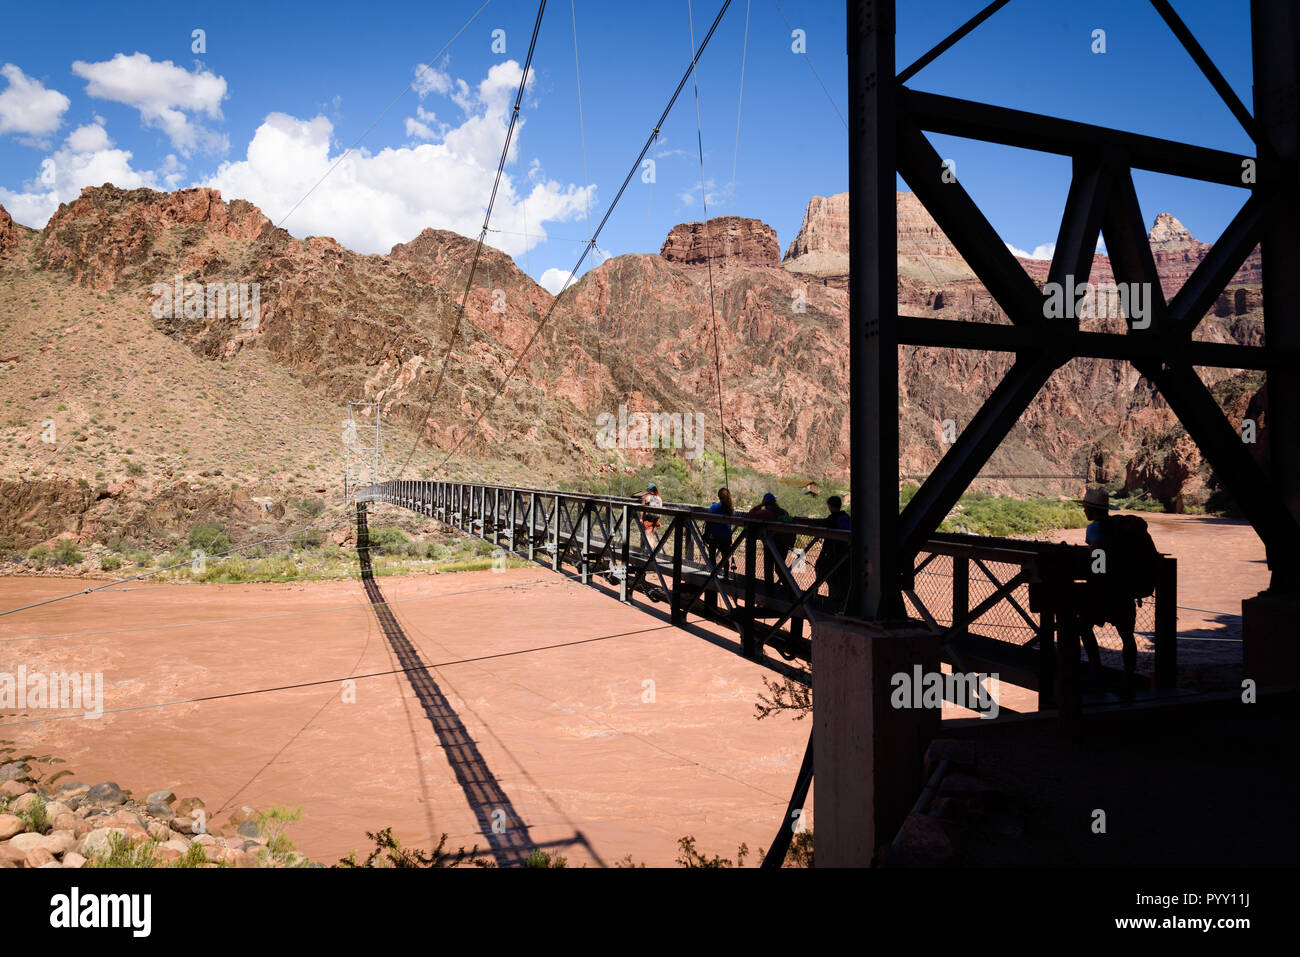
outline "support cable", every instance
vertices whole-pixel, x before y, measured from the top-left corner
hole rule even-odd
[[[442,469],[476,431],[483,418],[491,409],[550,320],[564,294],[570,287],[577,273],[596,242],[658,134],[691,74],[696,62],[703,53],[732,0],[725,0],[703,40],[692,62],[684,72],[675,90],[606,212],[564,284],[526,345],[517,357],[490,401],[479,413],[471,425],[470,429],[441,460],[435,471]]]
[[[720,367],[720,351],[714,290],[707,196],[707,186],[704,169],[701,112],[697,73],[695,66],[693,11],[691,0],[687,0],[689,29],[692,52],[692,67],[691,71],[697,126],[697,146],[699,159],[701,194],[706,249],[705,250],[714,351],[715,378],[719,413],[719,430],[721,438],[724,472],[724,485],[729,487],[729,468],[726,444],[725,423]]]
[[[426,429],[427,421],[442,385],[452,352],[459,334],[474,276],[483,248],[513,134],[519,119],[522,100],[530,73],[532,60],[547,0],[540,0],[533,31],[510,118],[482,227],[478,237],[465,288],[439,372],[425,410],[418,423],[415,441],[395,479],[400,480],[420,444]]]

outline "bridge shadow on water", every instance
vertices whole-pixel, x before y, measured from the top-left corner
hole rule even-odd
[[[589,845],[580,833],[572,840],[538,845],[528,836],[529,829],[496,779],[460,717],[449,702],[386,602],[373,575],[365,503],[357,503],[357,547],[363,584],[383,633],[393,650],[440,742],[448,761],[487,840],[489,848],[499,866],[523,866],[530,856],[542,847],[577,844]]]

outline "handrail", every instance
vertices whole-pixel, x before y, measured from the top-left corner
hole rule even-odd
[[[673,623],[684,625],[688,611],[737,629],[744,655],[761,660],[763,646],[771,646],[789,660],[811,657],[811,644],[803,629],[842,611],[849,533],[810,520],[780,521],[738,513],[723,515],[690,503],[645,506],[636,498],[453,480],[424,479],[387,482],[356,490],[357,501],[386,501],[421,512],[559,571],[562,564],[576,569],[585,585],[602,578],[617,586],[618,599],[629,604],[638,592],[653,601],[668,601]],[[1040,690],[1040,707],[1052,705],[1058,693],[1077,707],[1077,684],[1065,659],[1079,653],[1073,620],[1091,564],[1090,546],[937,532],[925,544],[903,587],[908,601],[939,636],[955,667],[999,670]],[[1156,686],[1172,687],[1176,673],[1176,560],[1164,555],[1158,573],[1153,634]],[[917,590],[918,578],[936,575],[951,579],[951,591]],[[732,529],[727,542],[717,546],[703,526],[724,523]],[[939,555],[951,563],[951,576],[928,567]],[[651,514],[661,519],[652,530],[641,522]]]

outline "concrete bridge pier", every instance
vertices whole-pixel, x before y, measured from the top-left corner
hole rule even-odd
[[[898,675],[905,675],[909,690],[917,664],[925,674],[939,673],[939,640],[925,628],[908,622],[900,625],[839,618],[816,623],[813,636],[813,742],[815,778],[813,818],[817,867],[868,867],[878,851],[892,840],[924,786],[922,765],[925,746],[939,731],[941,709],[893,706]]]

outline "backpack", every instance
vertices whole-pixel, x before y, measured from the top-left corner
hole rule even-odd
[[[1109,518],[1106,522],[1103,540],[1108,562],[1108,578],[1117,592],[1131,599],[1141,599],[1151,596],[1156,588],[1159,563],[1162,557],[1149,534],[1145,520],[1135,515],[1117,515]]]

